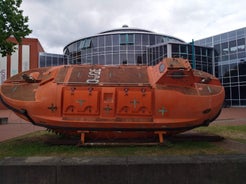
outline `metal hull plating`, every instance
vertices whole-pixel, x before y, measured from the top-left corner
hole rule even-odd
[[[192,70],[187,60],[179,59],[167,58],[155,66],[114,66],[84,65],[62,66],[36,69],[21,73],[5,81],[1,87],[0,93],[2,101],[6,106],[14,111],[21,117],[37,125],[63,132],[73,132],[77,133],[95,131],[147,131],[152,132],[161,131],[167,134],[172,134],[190,129],[203,125],[207,125],[217,117],[220,112],[224,99],[224,89],[221,85],[218,79],[207,73],[196,70]]]

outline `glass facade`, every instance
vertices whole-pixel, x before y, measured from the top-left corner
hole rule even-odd
[[[66,55],[54,54],[41,52],[40,54],[39,52],[39,61],[38,66],[40,67],[53,66],[64,65],[68,64],[68,57]]]
[[[246,28],[243,28],[236,30],[206,38],[195,42],[197,45],[210,46],[214,48],[214,67],[215,75],[220,79],[222,83],[225,88],[226,94],[226,105],[231,106],[246,106],[246,49],[245,51],[246,43],[245,44],[246,36]]]
[[[141,64],[146,65],[154,65],[161,61],[164,57],[180,57],[189,59],[191,61],[193,55],[195,60],[195,68],[211,73],[213,72],[212,67],[212,55],[213,49],[211,48],[199,46],[194,46],[194,54],[192,49],[192,45],[174,37],[154,33],[146,30],[133,28],[124,27],[120,29],[111,30],[100,33],[97,35],[80,39],[69,44],[64,49],[64,58],[60,55],[55,55],[43,53],[40,56],[40,67],[58,65],[58,61],[54,62],[57,58],[60,60],[65,59],[70,64],[89,64],[112,65],[118,65],[122,64],[135,65]]]
[[[70,58],[69,63],[72,64],[99,64],[106,65],[135,64],[148,64],[147,49],[148,46],[159,44],[172,41],[172,42],[183,43],[183,41],[177,38],[165,35],[156,34],[150,31],[125,27],[120,28],[122,29],[117,29],[104,32],[98,34],[94,36],[81,39],[71,43],[64,48],[64,54]]]
[[[187,43],[177,38],[171,36],[159,34],[146,30],[135,28],[130,28],[126,26],[121,27],[123,28],[106,31],[93,36],[80,39],[73,42],[64,47],[64,55],[44,53],[40,53],[39,60],[39,67],[52,66],[67,64],[88,64],[111,65],[119,65],[124,64],[133,65],[137,65],[141,64],[146,65],[154,65],[161,61],[164,57],[181,57],[189,60],[194,68],[213,74],[221,80],[226,92],[226,105],[231,106],[246,106],[246,36],[246,28],[244,28],[195,41],[194,43]]]
[[[162,59],[167,57],[180,58],[188,59],[191,63],[191,65],[194,65],[193,67],[193,68],[207,72],[213,74],[213,48],[209,47],[198,46],[194,46],[194,53],[192,50],[192,44],[182,43],[174,43],[168,42],[168,43],[155,46],[150,46],[147,51],[149,65],[155,65],[161,61]],[[194,58],[194,64],[193,64],[193,56]]]

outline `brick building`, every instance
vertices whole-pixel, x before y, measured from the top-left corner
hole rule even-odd
[[[0,84],[1,84],[8,78],[16,74],[33,68],[37,68],[38,66],[39,56],[39,52],[44,52],[44,50],[38,39],[34,38],[23,38],[21,44],[16,45],[16,49],[14,53],[5,57],[0,56]],[[8,39],[16,44],[18,42],[12,37]],[[0,109],[3,109],[3,106],[0,102]]]

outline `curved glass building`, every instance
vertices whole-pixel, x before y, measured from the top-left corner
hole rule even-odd
[[[62,55],[45,53],[40,53],[39,58],[39,67],[52,66],[64,64],[89,64],[112,65],[118,65],[122,64],[133,65],[154,65],[160,62],[163,58],[170,57],[181,57],[189,60],[193,68],[213,74],[220,79],[225,88],[226,94],[226,101],[229,106],[246,106],[246,75],[245,71],[246,51],[246,28],[243,28],[225,33],[187,43],[180,39],[172,36],[157,33],[143,29],[129,27],[125,24],[123,27],[102,32],[95,35],[79,39],[70,43],[64,47],[64,54]]]
[[[213,47],[196,46],[191,43],[187,43],[180,39],[172,36],[153,32],[146,29],[132,28],[125,25],[120,28],[101,32],[95,35],[79,39],[70,43],[63,48],[64,55],[58,55],[46,53],[40,53],[39,67],[60,65],[61,64],[88,64],[111,65],[119,65],[123,64],[132,65],[154,65],[161,61],[163,58],[170,57],[181,57],[187,59],[191,62],[193,67],[213,74],[212,60],[213,56]]]
[[[88,37],[80,39],[68,44],[64,49],[64,54],[70,58],[69,63],[74,64],[81,64],[85,63],[90,64],[112,65],[127,64],[147,64],[148,59],[147,48],[151,46],[165,43],[170,42],[185,43],[182,40],[171,36],[159,34],[147,30],[135,28],[129,28],[126,24],[122,28],[105,31],[93,36]],[[167,51],[163,49],[162,54],[167,53]]]

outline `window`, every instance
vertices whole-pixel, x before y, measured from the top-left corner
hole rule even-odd
[[[91,39],[86,39],[85,43],[84,48],[90,48],[91,46]]]
[[[175,44],[173,44],[172,47],[172,53],[179,53],[179,45]]]
[[[243,36],[244,34],[244,28],[237,30],[237,36]]]
[[[238,86],[234,86],[236,87],[231,87],[231,91],[232,93],[231,96],[232,94],[232,99],[238,99],[239,97],[239,93]]]
[[[108,64],[112,64],[112,55],[110,54],[104,55],[107,57],[105,59],[107,60],[105,61],[107,65]]]
[[[98,55],[94,55],[92,56],[93,62],[91,63],[95,64],[98,64]]]
[[[112,42],[111,35],[107,35],[106,38],[106,46],[112,46]]]
[[[128,64],[137,64],[135,63],[135,59],[134,56],[136,55],[132,54],[128,54]]]
[[[224,42],[226,43],[222,43],[221,47],[222,49],[222,55],[225,55],[229,53],[228,42]]]
[[[141,45],[141,35],[139,34],[135,34],[135,45]]]
[[[150,35],[149,37],[150,41],[150,45],[154,45],[155,43],[155,36],[154,35]]]
[[[237,51],[236,40],[232,41],[229,42],[230,53],[233,53]]]
[[[246,86],[240,86],[240,96],[242,99],[246,99]],[[245,104],[246,106],[246,103]]]
[[[91,46],[93,46],[93,48],[97,48],[98,47],[98,43],[97,39],[98,41],[97,37],[93,37],[95,38],[92,38],[91,42]]]
[[[66,59],[64,55],[63,57],[59,57],[58,61],[58,65],[68,64],[66,62]]]
[[[246,62],[243,60],[242,59],[238,66],[239,70],[239,75],[245,75],[246,77]],[[246,82],[246,79],[245,80]]]
[[[113,54],[113,64],[118,65],[120,64],[119,57],[120,57],[119,54]]]
[[[133,34],[128,34],[128,44],[133,44],[134,43],[133,39],[134,40]]]
[[[237,42],[237,46],[238,44],[237,48],[239,52],[245,51],[245,40],[243,37],[242,39],[238,39]]]
[[[214,45],[215,54],[216,56],[220,55],[220,44],[215,44],[217,45]]]
[[[99,47],[104,47],[105,43],[104,45],[104,36],[100,36],[99,39]]]
[[[222,41],[227,41],[227,33],[225,33],[221,35],[221,41],[224,42]]]
[[[82,40],[79,45],[79,49],[82,49],[84,47],[85,41],[86,40]]]
[[[149,35],[145,34],[147,35],[143,34],[142,37],[142,45],[144,46],[149,45]]]
[[[214,42],[216,43],[220,43],[221,42],[221,38],[220,35],[216,35],[218,36],[214,36]]]
[[[156,34],[155,38],[156,40],[156,44],[161,43],[165,42],[163,41],[163,37],[161,36],[157,36]]]
[[[47,56],[46,59],[46,66],[52,66],[52,57],[51,56]]]
[[[142,57],[143,56],[139,55],[135,57],[137,57],[137,64],[142,64]]]
[[[227,65],[223,65],[222,68],[222,74],[224,77],[228,77],[229,75],[229,66]]]
[[[120,37],[120,43],[121,45],[128,44],[134,44],[133,34],[121,34]]]
[[[238,58],[245,58],[246,56],[245,52],[238,52]]]
[[[201,48],[202,54],[204,56],[208,55],[207,54],[207,49],[205,48]]]
[[[79,49],[81,49],[90,48],[91,46],[91,39],[87,39],[83,40],[80,42]]]
[[[230,76],[236,76],[237,78],[238,74],[238,68],[237,64],[230,64]]]
[[[127,58],[127,57],[126,53],[122,52],[120,55],[120,60],[121,64],[127,64],[128,63]]]
[[[199,47],[195,47],[195,54],[197,55],[201,55],[201,48]]]
[[[206,39],[206,44],[207,46],[210,45],[212,46],[212,37],[210,37]]]
[[[58,57],[53,57],[53,66],[57,66],[58,64]]]
[[[113,35],[113,44],[114,46],[119,45],[119,35]]]
[[[163,41],[164,43],[169,41],[169,38],[167,37],[163,37],[162,39],[162,43]]]
[[[229,38],[231,38],[235,39],[236,37],[236,33],[238,32],[234,31],[230,31],[232,32],[229,32]]]
[[[180,45],[180,49],[181,53],[187,53],[187,49],[186,45]]]

